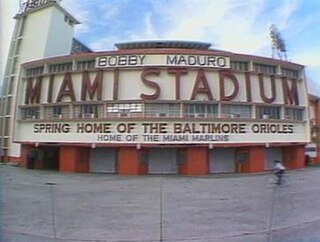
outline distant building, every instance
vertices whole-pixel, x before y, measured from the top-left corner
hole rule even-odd
[[[74,38],[73,39],[71,50],[71,54],[83,53],[87,53],[92,52],[90,48],[89,48],[83,44],[78,40]]]
[[[306,149],[306,154],[310,160],[309,162],[312,164],[316,164],[320,163],[320,98],[319,96],[309,95],[309,103],[310,123],[310,128],[311,138],[310,143],[306,146],[305,151]]]
[[[310,133],[312,117],[317,117],[314,124],[319,126],[319,100],[308,96],[303,66],[291,62],[212,49],[209,43],[186,41],[142,41],[116,44],[117,50],[101,52],[94,52],[73,38],[73,26],[79,22],[55,1],[43,1],[31,8],[27,8],[16,16],[16,28],[14,32],[7,65],[2,103],[1,145],[5,161],[15,160],[25,167],[43,169],[54,169],[64,172],[102,172],[132,175],[145,174],[173,174],[196,175],[225,172],[258,172],[271,168],[275,159],[282,160],[289,169],[305,167],[305,146],[311,142]],[[312,162],[320,163],[316,157]]]

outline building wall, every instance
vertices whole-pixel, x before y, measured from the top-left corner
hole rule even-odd
[[[307,148],[312,148],[312,150],[315,146],[315,151],[311,151],[313,152],[309,153],[306,154],[310,156],[310,162],[313,164],[319,164],[320,162],[320,98],[310,95],[309,101],[310,121],[310,128],[311,138],[310,143]]]
[[[56,7],[56,5],[50,5],[52,6],[39,10],[35,10],[28,13],[23,17],[23,26],[21,35],[23,39],[19,53],[21,63],[54,56],[70,54],[74,30],[73,24],[69,24],[65,19],[65,13],[61,11],[61,9]]]
[[[58,8],[52,8],[51,18],[48,26],[50,31],[48,33],[47,38],[45,42],[45,46],[44,57],[63,55],[69,54],[71,52],[73,36],[74,36],[74,23],[67,17],[65,13],[61,12]]]
[[[23,18],[23,28],[21,34],[23,41],[21,41],[20,51],[18,51],[21,57],[20,56],[21,63],[22,63],[43,58],[45,55],[46,46],[48,35],[50,28],[49,28],[52,16],[52,8],[47,8],[40,11],[35,11],[31,13],[27,14],[27,16]],[[36,29],[36,34],[34,33]]]
[[[7,66],[5,71],[4,88],[4,104],[1,108],[1,112],[5,115],[1,117],[2,121],[2,126],[0,132],[2,150],[6,160],[20,160],[20,145],[13,142],[14,133],[17,128],[14,117],[16,109],[17,103],[20,103],[19,95],[15,96],[18,92],[22,78],[20,74],[24,75],[23,70],[20,69],[21,63],[53,56],[70,54],[73,35],[73,24],[64,21],[66,15],[71,16],[55,3],[42,6],[38,9],[36,8],[28,12],[17,14],[16,19],[16,26],[12,37]]]
[[[183,160],[178,159],[174,160],[172,154],[178,151],[174,148],[166,148],[162,151],[170,156],[170,161],[162,159],[163,156],[155,156],[155,151],[158,152],[163,148],[158,148],[146,147],[142,149],[133,146],[119,147],[109,154],[116,157],[115,166],[111,169],[103,169],[110,166],[110,159],[115,159],[107,154],[111,149],[109,148],[105,149],[105,159],[99,157],[99,165],[102,169],[98,169],[96,161],[92,160],[92,155],[96,149],[89,146],[79,146],[75,145],[62,146],[54,149],[50,147],[43,145],[36,147],[33,145],[22,145],[22,161],[20,165],[26,168],[33,169],[57,169],[61,172],[67,172],[71,173],[80,172],[113,172],[120,175],[166,174],[177,174],[191,176],[206,175],[217,172],[212,165],[220,165],[216,169],[223,166],[223,156],[209,157],[209,152],[214,151],[215,148],[211,149],[207,147],[187,147],[183,148],[185,153]],[[221,171],[224,172],[235,172],[242,173],[261,172],[269,170],[266,166],[267,161],[266,153],[268,148],[261,146],[249,146],[247,147],[237,148],[233,159],[234,165],[234,170]],[[282,150],[283,155],[280,159],[288,169],[298,169],[304,167],[304,145],[297,145],[295,146],[290,146],[274,147]],[[52,163],[48,164],[48,159],[43,155],[48,149],[57,153],[53,155],[58,157],[57,164]],[[143,153],[154,153],[146,159],[143,158]],[[98,148],[103,151],[103,147]],[[94,166],[94,170],[89,169]],[[225,161],[228,162],[227,167],[230,161]]]

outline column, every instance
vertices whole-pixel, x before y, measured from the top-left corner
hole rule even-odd
[[[204,175],[208,173],[208,151],[207,147],[192,147],[188,148],[187,147],[185,161],[181,162],[181,164],[179,168],[179,173],[185,175]]]
[[[60,146],[59,159],[59,171],[64,172],[89,172],[89,152],[90,148],[88,147],[65,146],[64,146],[62,146],[61,148]]]
[[[253,146],[249,148],[249,159],[247,163],[247,164],[244,165],[244,172],[260,172],[264,171],[265,166],[266,152],[266,151],[264,146]]]
[[[287,169],[294,169],[303,168],[305,165],[304,145],[297,145],[295,146],[290,146],[284,147],[283,162]]]
[[[118,150],[117,171],[118,175],[138,175],[141,173],[140,172],[144,171],[144,167],[140,167],[140,150],[135,147],[123,147]]]

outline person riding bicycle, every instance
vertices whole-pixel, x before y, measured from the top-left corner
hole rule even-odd
[[[273,169],[271,169],[275,172],[274,173],[277,177],[278,178],[277,183],[279,185],[281,185],[282,179],[282,177],[286,169],[284,165],[278,160],[275,160],[275,165]]]

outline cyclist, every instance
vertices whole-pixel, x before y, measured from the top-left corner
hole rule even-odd
[[[273,169],[271,170],[273,170],[275,175],[276,175],[278,179],[277,178],[277,183],[275,184],[280,185],[281,185],[282,179],[282,177],[286,169],[284,165],[278,160],[275,160],[275,165]]]

